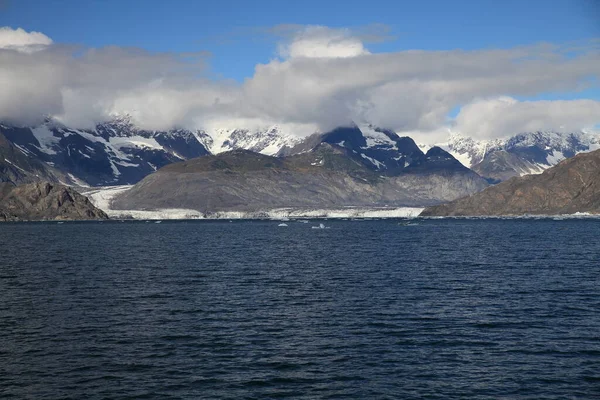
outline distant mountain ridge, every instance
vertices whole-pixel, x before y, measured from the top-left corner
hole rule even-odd
[[[368,168],[385,175],[393,176],[411,169],[431,168],[433,164],[426,162],[428,146],[418,145],[410,137],[402,137],[390,130],[368,125],[340,127],[324,133],[317,133],[302,139],[276,125],[258,129],[216,129],[212,132],[175,129],[164,131],[151,131],[137,128],[129,115],[120,115],[107,122],[97,124],[93,129],[73,129],[50,119],[35,127],[17,127],[0,124],[0,133],[4,141],[3,154],[8,154],[0,159],[0,181],[29,182],[40,179],[78,186],[105,186],[135,184],[151,173],[169,164],[203,156],[241,149],[282,157],[309,152],[322,143],[328,143],[345,149],[349,157],[354,157]],[[438,146],[446,151],[446,162],[435,164],[440,168],[458,170],[465,167],[471,169],[493,184],[514,176],[541,172],[564,158],[600,147],[597,135],[583,132],[563,133],[548,131],[518,134],[506,140],[479,141],[453,133],[447,142]]]
[[[565,159],[582,152],[592,151],[600,148],[600,135],[585,131],[573,132],[539,131],[520,133],[505,140],[478,141],[455,133],[451,134],[448,142],[440,145],[467,166],[482,176],[496,182],[505,180],[515,176],[521,176],[531,174],[537,174]]]
[[[283,133],[279,127],[273,126],[266,130],[228,129],[217,130],[209,134],[201,130],[172,129],[167,131],[151,131],[138,128],[133,123],[130,116],[123,115],[106,122],[97,124],[93,129],[73,129],[48,118],[43,124],[33,127],[20,127],[0,124],[0,135],[21,155],[7,159],[19,168],[26,157],[45,171],[46,179],[55,182],[62,182],[69,185],[96,186],[134,184],[152,172],[168,164],[193,158],[238,149],[245,149],[266,154],[276,154],[282,147],[293,145],[302,140],[289,134]],[[0,180],[13,180],[7,174],[3,177],[0,168]]]
[[[420,206],[440,203],[482,190],[488,185],[481,177],[462,165],[442,149],[434,148],[409,166],[390,175],[337,141],[351,142],[356,139],[356,132],[346,131],[347,136],[338,131],[334,135],[326,137],[308,151],[281,157],[274,157],[244,150],[236,150],[171,164],[149,175],[129,190],[118,195],[112,202],[113,210],[148,210],[168,208],[191,209],[206,213],[225,211],[264,211],[283,207],[304,208],[322,208],[356,206]],[[443,168],[447,162],[455,163],[456,168]],[[327,143],[327,139],[333,140],[335,144]]]
[[[347,156],[355,159],[367,168],[384,175],[393,176],[406,172],[424,172],[435,169],[444,169],[448,172],[463,172],[468,170],[450,154],[437,146],[432,147],[425,154],[411,137],[401,137],[393,131],[369,126],[351,126],[349,127],[340,127],[326,133],[312,135],[290,148],[283,148],[277,155],[281,157],[292,156],[312,151],[323,143],[333,145],[345,150]],[[435,163],[431,162],[435,159]]]
[[[0,133],[25,156],[43,163],[48,171],[60,171],[62,176],[55,176],[53,180],[71,185],[96,186],[135,183],[148,174],[163,166],[173,162],[209,154],[192,132],[184,130],[158,131],[147,131],[135,128],[127,119],[117,119],[106,123],[99,124],[93,129],[86,130],[69,128],[49,119],[43,124],[36,127],[19,127],[0,125]]]
[[[276,155],[284,146],[293,146],[301,141],[302,139],[289,133],[284,132],[279,126],[274,125],[263,129],[218,129],[213,132],[199,131],[199,141],[213,154],[217,154],[228,151],[239,149],[248,150],[267,155]]]
[[[454,201],[446,204],[426,208],[421,215],[426,216],[490,216],[536,214],[546,215],[584,213],[600,214],[600,149],[590,152],[582,153],[565,160],[537,175],[531,175],[520,177],[514,177],[497,185],[489,187],[481,192]]]
[[[310,151],[321,142],[337,145],[347,150],[349,155],[357,158],[367,167],[392,176],[412,165],[423,164],[425,155],[409,137],[400,137],[392,131],[368,126],[341,127],[325,133],[318,133],[303,139],[282,131],[277,125],[262,130],[234,129],[218,129],[210,134],[204,131],[191,131],[183,129],[175,129],[167,131],[148,131],[136,127],[128,115],[116,117],[110,121],[98,124],[92,129],[73,129],[50,119],[35,127],[20,127],[0,125],[0,133],[18,156],[5,158],[6,170],[12,170],[11,175],[0,176],[4,180],[12,181],[19,168],[27,170],[32,162],[37,175],[42,171],[46,180],[79,186],[104,186],[135,184],[149,174],[169,164],[194,158],[239,149],[248,150],[268,155],[286,156]]]

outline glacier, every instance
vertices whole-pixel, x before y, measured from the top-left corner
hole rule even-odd
[[[230,211],[203,213],[197,210],[168,208],[152,210],[118,210],[111,207],[112,198],[132,188],[133,185],[116,186],[89,188],[80,188],[81,193],[87,196],[94,205],[106,212],[109,217],[115,219],[155,220],[178,219],[205,219],[209,220],[228,219],[262,219],[279,220],[307,218],[312,219],[358,219],[381,218],[416,218],[424,208],[418,207],[357,207],[298,209],[300,208],[281,208],[252,211]]]

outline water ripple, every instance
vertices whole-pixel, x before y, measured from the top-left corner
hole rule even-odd
[[[342,399],[352,398],[529,399],[596,398],[600,396],[600,262],[600,226],[596,221],[424,220],[409,230],[393,221],[326,221],[332,229],[314,232],[308,224],[289,222],[286,229],[277,228],[277,222],[166,222],[162,224],[126,223],[2,224],[0,244],[0,398],[145,399],[247,398]]]

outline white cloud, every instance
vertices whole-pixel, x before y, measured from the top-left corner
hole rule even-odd
[[[24,52],[31,52],[52,44],[53,42],[50,38],[42,33],[33,31],[31,32],[27,32],[21,28],[15,29],[8,27],[2,27],[0,30],[0,49],[12,49]]]
[[[229,117],[225,118],[221,117],[217,117],[213,119],[206,119],[202,121],[202,126],[205,131],[210,132],[215,132],[219,130],[227,130],[246,129],[251,132],[256,131],[264,132],[276,127],[282,134],[294,135],[302,137],[307,136],[319,131],[319,126],[312,124],[304,124],[282,123],[273,124],[267,121],[255,118],[245,118]]]
[[[290,41],[279,45],[279,54],[284,58],[296,58],[300,57],[317,58],[338,58],[355,57],[360,55],[369,54],[360,39],[352,35],[351,31],[347,29],[333,29],[321,26],[310,26],[296,32]]]
[[[527,96],[553,91],[576,90],[587,87],[590,77],[599,76],[600,55],[593,47],[576,57],[568,56],[568,49],[544,45],[504,50],[452,51],[406,51],[382,54],[367,54],[345,58],[314,58],[298,57],[257,66],[254,76],[246,82],[243,88],[247,111],[267,118],[289,120],[296,122],[316,122],[325,129],[352,120],[365,120],[374,124],[402,131],[433,130],[446,123],[446,115],[456,107],[482,97],[495,97],[504,95]]]
[[[533,131],[554,130],[569,132],[585,128],[592,128],[600,122],[600,101],[586,100],[525,101],[521,102],[509,97],[501,97],[496,99],[478,100],[463,107],[456,118],[456,129],[462,133],[475,138],[485,139],[502,137],[514,133]]]
[[[507,49],[432,51],[407,50],[390,53],[369,53],[362,37],[350,30],[321,27],[306,27],[292,32],[279,47],[281,57],[256,66],[254,75],[242,84],[204,79],[206,67],[201,56],[191,60],[189,55],[150,52],[134,48],[109,47],[96,49],[84,49],[55,44],[43,34],[5,28],[0,31],[0,120],[30,125],[45,115],[53,115],[70,125],[85,127],[106,119],[113,113],[130,113],[141,127],[152,129],[163,129],[178,126],[201,128],[239,121],[256,126],[285,125],[304,135],[318,128],[323,131],[352,122],[368,122],[402,132],[442,133],[448,125],[447,115],[454,108],[466,104],[455,122],[455,129],[462,129],[479,137],[504,136],[536,126],[557,128],[565,126],[582,128],[598,120],[594,101],[546,103],[542,102],[512,102],[503,96],[534,96],[542,93],[579,90],[598,83],[600,59],[597,42],[578,44],[577,50],[547,44]],[[20,52],[19,47],[37,46],[36,51]]]

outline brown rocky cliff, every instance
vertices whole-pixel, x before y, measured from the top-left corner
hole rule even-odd
[[[46,182],[37,182],[16,186],[6,183],[0,184],[0,221],[25,220],[83,220],[106,219],[109,218],[103,211],[95,207],[88,199],[71,188]]]
[[[426,208],[421,215],[426,216],[464,216],[546,214],[600,213],[600,150],[587,153],[583,153],[566,160],[538,175],[531,175],[512,178],[502,183],[470,196],[456,200],[447,204]]]

